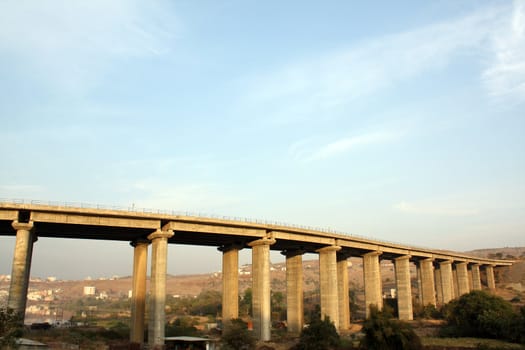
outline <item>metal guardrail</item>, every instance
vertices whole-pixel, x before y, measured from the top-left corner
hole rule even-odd
[[[308,230],[313,231],[342,235],[359,239],[376,242],[380,244],[395,245],[399,245],[408,249],[437,251],[446,252],[451,252],[453,251],[441,250],[427,247],[407,245],[402,243],[372,238],[340,231],[330,228],[324,228],[293,224],[268,220],[231,216],[183,211],[134,207],[136,205],[126,206],[107,205],[77,202],[70,202],[38,200],[0,198],[0,203],[18,204],[21,205],[25,204],[44,205],[70,208],[73,209],[92,209],[111,210],[132,213],[139,213],[181,216],[210,219],[219,219],[257,224],[261,224]]]

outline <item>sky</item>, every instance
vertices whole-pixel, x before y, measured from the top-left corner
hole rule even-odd
[[[339,230],[345,233],[418,246],[459,251],[494,247],[525,246],[525,1],[295,1],[175,1],[93,0],[89,2],[2,0],[0,10],[0,198],[131,206],[260,219]],[[131,274],[132,249],[127,242],[106,242],[39,238],[34,247],[32,275],[77,278]],[[221,253],[215,249],[169,245],[168,274],[220,271]],[[10,274],[15,238],[0,236],[0,274]],[[250,251],[241,251],[241,263],[250,263]],[[275,251],[271,260],[278,263],[284,259]]]

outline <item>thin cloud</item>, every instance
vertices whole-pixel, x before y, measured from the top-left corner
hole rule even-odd
[[[492,44],[494,52],[494,58],[491,64],[483,73],[483,81],[490,95],[498,99],[503,99],[507,102],[510,101],[525,102],[525,0],[520,1],[515,1],[513,13],[508,20],[503,22],[501,26],[495,33],[492,39]]]
[[[309,162],[323,160],[341,155],[355,150],[360,148],[392,142],[401,138],[405,133],[393,131],[375,131],[364,134],[346,137],[327,143],[315,146],[313,138],[298,141],[289,146],[288,153],[294,160]]]
[[[157,5],[146,5],[137,1],[113,1],[109,2],[98,0],[83,2],[60,1],[46,2],[18,1],[4,1],[0,3],[0,54],[13,65],[22,64],[19,74],[25,73],[32,79],[37,79],[40,83],[70,92],[82,92],[88,90],[94,86],[116,59],[155,56],[167,51],[172,38],[173,27],[178,21]]]
[[[446,216],[468,216],[477,215],[479,212],[475,209],[458,207],[453,205],[446,204],[442,204],[412,203],[403,201],[394,205],[393,208],[397,210],[405,213],[414,214],[431,215]]]
[[[501,28],[501,24],[508,20],[509,6],[505,4],[500,6],[486,7],[464,17],[431,25],[424,27],[371,40],[360,45],[332,52],[307,60],[293,62],[272,73],[265,72],[252,78],[244,98],[246,106],[263,105],[265,119],[272,114],[275,120],[282,123],[283,119],[295,122],[299,119],[312,118],[321,115],[332,115],[337,108],[346,106],[354,100],[371,95],[428,71],[440,69],[447,66],[456,58],[465,54],[477,56],[482,61],[488,64],[486,75],[495,77],[489,81],[497,83],[497,78],[505,69],[511,68],[508,64],[497,65],[493,67],[490,61],[495,51],[489,43],[496,34],[503,39],[508,33]],[[508,47],[512,44],[515,51],[520,53],[525,41],[522,37],[522,27],[521,5],[515,11],[512,43],[500,42]],[[513,72],[521,71],[521,67],[514,65]],[[512,61],[516,64],[524,62],[516,59]]]
[[[384,143],[392,140],[398,136],[391,132],[377,131],[379,132],[374,132],[357,136],[344,138],[330,143],[323,146],[309,156],[307,160],[311,161],[320,160],[333,157],[352,150],[359,147]]]

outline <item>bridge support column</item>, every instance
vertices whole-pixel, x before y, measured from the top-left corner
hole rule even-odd
[[[441,287],[443,298],[443,304],[447,303],[453,299],[453,284],[452,265],[452,261],[444,261],[439,263],[440,264],[441,278]]]
[[[495,285],[494,269],[492,265],[487,265],[485,268],[487,279],[487,283],[489,290],[493,291],[496,288]]]
[[[413,315],[412,294],[411,290],[410,269],[410,256],[402,256],[394,259],[397,296],[398,312],[400,320],[413,320]]]
[[[238,263],[239,247],[232,246],[218,248],[223,252],[222,261],[222,280],[223,284],[222,291],[222,317],[224,325],[227,327],[228,323],[231,319],[235,319],[239,317],[239,282]]]
[[[134,343],[144,344],[145,314],[146,292],[147,267],[148,249],[149,241],[145,240],[143,241],[135,241],[131,243],[134,248],[132,286],[131,309],[130,334],[130,341]]]
[[[304,324],[303,280],[302,251],[296,250],[298,251],[287,251],[283,253],[286,257],[286,278],[287,300],[287,328],[289,333],[300,334]]]
[[[419,260],[419,265],[421,277],[421,282],[420,287],[422,299],[422,306],[431,305],[436,306],[435,283],[434,279],[433,264],[433,259],[429,258],[427,259]]]
[[[348,256],[345,254],[337,254],[337,273],[338,295],[338,302],[339,330],[344,331],[350,329],[350,316],[349,287],[348,264]]]
[[[434,266],[434,275],[436,294],[436,304],[439,305],[443,305],[443,296],[442,281],[441,270],[439,266]]]
[[[12,226],[17,232],[16,237],[15,249],[13,258],[11,279],[7,307],[14,310],[18,314],[20,315],[22,323],[25,315],[28,288],[30,276],[31,261],[32,257],[33,245],[37,238],[33,230],[34,229],[33,222],[23,223],[17,221],[13,221]]]
[[[342,248],[338,246],[328,246],[317,250],[319,254],[319,268],[320,290],[321,318],[323,319],[328,316],[337,328],[339,327],[339,317],[338,310],[339,306],[338,295],[337,266],[336,252]]]
[[[454,264],[452,271],[453,280],[452,278],[453,296],[453,298],[457,298],[459,297],[458,282],[457,270],[455,266]]]
[[[459,262],[461,263],[456,263],[457,279],[458,285],[458,297],[462,296],[461,295],[469,293],[468,272],[467,267],[467,263],[465,262]]]
[[[148,341],[150,349],[164,349],[165,325],[165,309],[166,287],[167,261],[168,239],[173,236],[173,230],[164,231],[158,230],[147,237],[152,241],[152,251],[150,300],[150,307],[149,330],[148,328],[149,337]]]
[[[271,305],[270,272],[270,258],[269,254],[271,245],[275,243],[275,239],[271,238],[263,238],[247,244],[252,248],[252,298],[253,320],[254,332],[257,339],[268,342],[271,338]]]
[[[366,318],[370,317],[370,306],[375,305],[380,311],[383,307],[382,288],[382,284],[379,259],[380,252],[374,251],[363,255],[363,266],[364,282],[365,296]]]
[[[472,280],[472,290],[481,290],[481,284],[480,269],[480,265],[478,264],[474,264],[471,266]]]

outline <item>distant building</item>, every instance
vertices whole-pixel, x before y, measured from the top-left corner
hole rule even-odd
[[[84,286],[83,295],[88,296],[94,296],[96,293],[96,287],[94,286]]]

